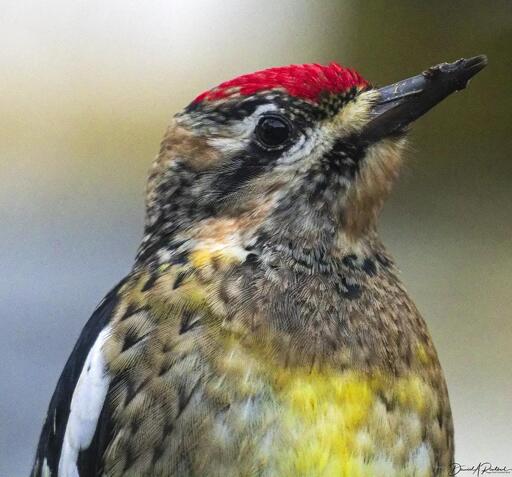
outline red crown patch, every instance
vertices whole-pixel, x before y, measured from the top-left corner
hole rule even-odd
[[[224,82],[216,87],[197,96],[193,102],[198,103],[204,101],[213,101],[237,94],[248,96],[261,91],[276,89],[284,89],[292,96],[306,100],[316,101],[321,93],[340,93],[353,87],[360,88],[366,87],[370,84],[354,70],[340,66],[336,62],[328,65],[308,64],[271,68],[253,73],[240,76],[232,80]]]

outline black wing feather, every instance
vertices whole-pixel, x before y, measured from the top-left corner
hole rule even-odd
[[[43,464],[45,459],[52,476],[56,476],[66,427],[70,411],[70,406],[73,393],[87,356],[102,329],[108,324],[119,301],[118,292],[124,281],[122,281],[108,294],[100,305],[94,312],[84,327],[62,372],[49,405],[47,416],[40,435],[34,466],[31,473],[31,477],[41,477]],[[81,476],[97,475],[95,471],[87,472],[87,461],[91,460],[86,458],[94,451],[94,460],[96,464],[102,452],[98,447],[101,443],[98,439],[97,431],[86,456],[81,451],[78,462],[85,472],[80,472]]]

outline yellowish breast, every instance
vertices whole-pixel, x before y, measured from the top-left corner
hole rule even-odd
[[[281,406],[282,433],[283,441],[278,447],[276,460],[279,464],[279,475],[288,476],[360,477],[365,476],[432,476],[431,462],[433,458],[432,450],[428,442],[424,442],[425,428],[430,425],[437,411],[435,394],[420,378],[413,375],[401,378],[392,378],[381,375],[370,376],[351,371],[340,373],[311,373],[296,371],[278,371],[275,382],[276,397]]]
[[[398,377],[379,372],[359,372],[352,370],[319,369],[312,371],[301,367],[285,368],[262,361],[250,353],[246,353],[240,345],[226,346],[229,351],[220,362],[218,370],[223,376],[222,389],[232,389],[236,400],[254,402],[254,396],[265,396],[265,402],[252,407],[253,411],[262,413],[264,425],[252,429],[248,439],[253,442],[258,467],[270,469],[265,475],[288,477],[423,477],[446,475],[433,469],[436,455],[446,444],[446,437],[438,424],[439,401],[437,393],[424,379],[413,373]]]
[[[250,408],[265,415],[265,424],[250,430],[247,447],[255,447],[257,467],[269,469],[264,475],[287,477],[423,477],[443,475],[433,469],[435,454],[441,447],[442,434],[436,419],[439,409],[438,394],[428,383],[414,372],[398,377],[378,371],[368,372],[324,368],[312,371],[300,366],[284,368],[270,358],[268,350],[258,349],[254,342],[248,349],[239,341],[235,322],[227,322],[223,324],[226,340],[220,339],[219,351],[212,354],[212,365],[219,378],[215,389],[228,401],[252,402],[254,396],[265,396],[267,403]],[[236,251],[207,247],[196,250],[191,257],[194,268],[204,273],[216,262],[226,265],[240,260]],[[233,425],[244,443],[246,437],[237,425]],[[419,362],[429,361],[424,351],[418,357]],[[270,446],[260,444],[268,441],[272,442]]]

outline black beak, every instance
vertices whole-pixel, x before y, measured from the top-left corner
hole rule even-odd
[[[461,59],[451,63],[444,63],[430,68],[421,74],[382,88],[378,89],[379,97],[371,112],[371,119],[363,131],[361,139],[366,143],[371,143],[393,134],[403,132],[406,126],[421,116],[453,92],[464,89],[467,85],[470,79],[487,65],[487,57],[482,55],[467,59]]]

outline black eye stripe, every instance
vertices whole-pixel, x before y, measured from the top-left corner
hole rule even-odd
[[[223,198],[239,190],[250,181],[256,178],[272,168],[273,157],[261,157],[253,151],[247,151],[232,159],[229,165],[229,169],[225,169],[218,173],[212,183],[211,191],[217,199]]]

